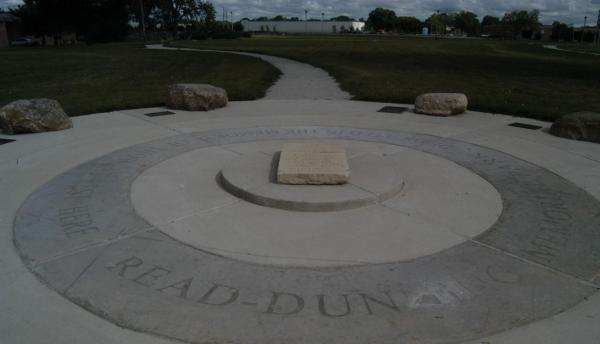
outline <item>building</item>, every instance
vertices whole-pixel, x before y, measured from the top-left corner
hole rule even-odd
[[[10,42],[16,38],[17,30],[17,25],[19,21],[20,21],[18,17],[12,15],[7,13],[0,13],[0,48],[6,48],[10,46]]]
[[[363,32],[366,23],[357,21],[255,21],[243,20],[242,23],[245,32],[270,32],[293,33],[339,33],[351,31],[358,32]]]

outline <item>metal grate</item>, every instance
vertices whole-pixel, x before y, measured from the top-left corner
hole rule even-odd
[[[387,106],[382,108],[377,112],[388,113],[400,114],[405,112],[409,109],[406,107],[401,107]]]
[[[163,112],[147,113],[146,112],[145,116],[152,117],[157,117],[162,116],[173,115],[176,113],[169,111],[161,111]]]
[[[0,139],[0,145],[1,145],[9,143],[13,142],[16,140],[4,139]]]
[[[509,124],[509,126],[526,129],[533,130],[538,130],[542,128],[542,126],[533,125],[524,123],[520,123],[517,122]]]

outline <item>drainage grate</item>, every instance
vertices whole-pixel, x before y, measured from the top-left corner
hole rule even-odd
[[[387,106],[382,108],[377,112],[389,113],[400,114],[405,112],[409,109],[406,107],[401,107]]]
[[[16,140],[4,139],[0,139],[0,145],[1,145],[9,143],[13,142]]]
[[[529,124],[514,122],[516,123],[513,123],[509,124],[509,126],[526,129],[533,130],[538,130],[542,128],[542,126],[533,125]]]
[[[145,116],[152,117],[157,117],[162,116],[173,115],[176,113],[169,111],[164,111],[160,112],[150,113],[145,114]]]

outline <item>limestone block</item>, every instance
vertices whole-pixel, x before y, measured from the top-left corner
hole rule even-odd
[[[345,150],[343,145],[335,144],[313,144],[290,143],[284,145],[280,157],[277,174],[277,181],[281,184],[306,185],[338,185],[347,183],[350,176],[350,170]]]
[[[431,93],[420,95],[415,102],[415,111],[418,113],[439,116],[450,116],[464,113],[467,109],[468,103],[467,95],[456,93]]]

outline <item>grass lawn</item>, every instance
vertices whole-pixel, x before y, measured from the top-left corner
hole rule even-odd
[[[101,45],[53,48],[17,48],[0,50],[0,106],[17,99],[45,97],[60,101],[68,114],[72,116],[120,109],[158,106],[163,105],[168,85],[174,83],[207,83],[225,88],[228,92],[230,100],[249,100],[261,98],[269,87],[279,78],[280,72],[268,63],[255,58],[225,54],[145,50],[141,44],[122,43]]]
[[[231,40],[184,41],[171,43],[173,45],[200,48],[230,49],[263,53],[290,58],[320,66],[336,78],[343,89],[355,95],[355,99],[374,101],[412,103],[417,95],[427,92],[464,92],[470,97],[470,109],[550,120],[570,112],[586,110],[600,112],[600,57],[544,49],[540,42],[455,39],[433,39],[391,36],[293,36],[279,36],[257,35],[251,39]]]

